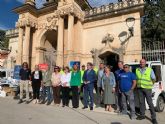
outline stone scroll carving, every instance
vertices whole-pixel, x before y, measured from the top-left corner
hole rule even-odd
[[[37,21],[33,19],[21,19],[23,20],[18,20],[18,22],[16,22],[16,26],[17,28],[20,27],[28,26],[37,28]]]
[[[57,27],[58,23],[57,25],[58,19],[54,16],[49,16],[46,18],[46,22],[39,24],[38,25],[38,29],[43,29],[50,30],[57,29]]]
[[[59,8],[59,9],[55,11],[55,15],[54,16],[56,17],[68,15],[70,14],[73,15],[79,19],[81,20],[79,21],[83,21],[85,16],[85,14],[78,5],[75,4],[77,3],[72,3],[74,4],[68,4]]]

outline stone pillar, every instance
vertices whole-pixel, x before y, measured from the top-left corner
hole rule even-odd
[[[18,44],[18,53],[16,61],[17,64],[20,65],[22,64],[22,59],[23,45],[23,28],[19,27],[19,31]]]
[[[68,55],[67,60],[67,64],[71,59],[70,55],[73,53],[73,47],[74,33],[74,26],[73,28],[74,24],[74,16],[72,15],[68,15],[68,36],[67,49],[67,53]]]
[[[31,30],[30,26],[26,26],[25,29],[25,39],[24,44],[25,42],[24,47],[26,48],[23,48],[23,62],[27,62],[29,65],[29,57],[30,43],[30,28]]]
[[[57,56],[56,65],[61,66],[63,66],[64,63],[62,62],[64,61],[63,58],[64,54],[63,56],[63,47],[64,43],[63,45],[64,39],[64,19],[60,17],[59,20],[58,30],[58,34],[57,49]]]

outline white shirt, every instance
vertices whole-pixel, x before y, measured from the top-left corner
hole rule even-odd
[[[34,74],[34,79],[39,79],[39,71],[35,71]]]
[[[66,86],[70,86],[71,74],[72,73],[68,73],[66,74],[65,72],[63,75],[62,73],[61,80],[61,85],[63,86],[64,83],[67,83]]]

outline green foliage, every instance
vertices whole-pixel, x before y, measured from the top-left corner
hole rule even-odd
[[[0,48],[3,49],[8,48],[9,43],[9,39],[5,36],[5,31],[1,30],[0,31]]]
[[[165,39],[165,6],[164,8],[165,4],[165,0],[147,0],[145,1],[146,3],[144,8],[144,12],[145,16],[143,17],[142,30],[142,36],[143,42],[149,42],[160,41],[164,41]]]

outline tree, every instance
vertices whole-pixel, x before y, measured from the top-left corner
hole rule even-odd
[[[165,4],[165,0],[145,0],[146,3],[144,9],[144,17],[141,19],[143,20],[142,25],[142,36],[143,42],[149,42],[160,41],[164,41],[165,39],[165,6],[164,8]]]
[[[6,31],[0,30],[0,47],[1,49],[5,49],[8,48],[9,43],[9,39],[6,37],[5,32]]]

